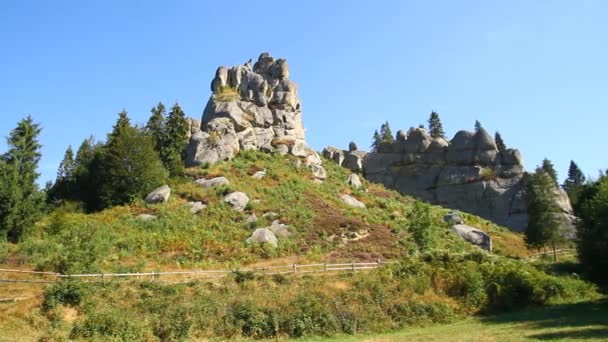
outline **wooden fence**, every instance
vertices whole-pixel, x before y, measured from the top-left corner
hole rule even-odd
[[[548,250],[550,251],[538,253],[531,256],[525,258],[525,260],[533,260],[544,257],[545,256],[549,257],[553,257],[554,253],[552,250]],[[567,255],[576,254],[576,249],[559,249],[555,251],[555,255]]]
[[[244,273],[249,273],[262,276],[294,274],[312,274],[348,272],[354,272],[375,269],[387,264],[383,262],[368,263],[306,264],[295,264],[279,266],[274,266],[254,268],[244,268],[224,270],[199,270],[159,272],[117,273],[73,274],[64,274],[49,272],[43,272],[26,270],[4,269],[0,269],[0,273],[9,273],[42,277],[48,279],[0,279],[0,283],[34,283],[44,284],[53,283],[65,278],[80,279],[84,281],[104,281],[114,279],[129,279],[142,280],[163,281],[163,278],[171,278],[173,283],[180,282],[186,282],[207,279],[223,278],[231,274],[239,272]],[[174,281],[179,277],[182,281]]]

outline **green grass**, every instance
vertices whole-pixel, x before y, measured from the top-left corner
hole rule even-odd
[[[331,338],[311,338],[299,339],[300,342],[334,341],[353,342],[365,341],[370,342],[437,341],[463,342],[470,341],[608,341],[608,301],[604,299],[596,301],[557,305],[507,313],[493,316],[468,318],[454,323],[438,325],[427,327],[413,327],[385,334],[355,336],[343,335]]]

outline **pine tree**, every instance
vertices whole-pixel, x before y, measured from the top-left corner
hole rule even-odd
[[[47,193],[47,196],[52,200],[66,199],[73,198],[75,181],[75,163],[73,151],[69,145],[59,166],[55,183]]]
[[[18,242],[25,231],[32,227],[42,211],[43,195],[39,190],[36,181],[40,174],[36,172],[41,155],[40,151],[41,147],[37,140],[41,130],[38,124],[34,123],[32,118],[29,116],[19,122],[17,126],[10,134],[7,140],[9,150],[1,157],[2,161],[0,165],[0,182],[2,186],[0,190],[0,239],[5,238],[12,242]]]
[[[167,117],[163,132],[163,139],[160,150],[160,157],[167,170],[173,175],[179,174],[184,169],[184,162],[185,150],[188,143],[188,125],[185,114],[177,102],[171,109],[171,110]]]
[[[560,211],[556,201],[556,193],[557,189],[555,183],[550,175],[540,166],[532,176],[528,185],[527,206],[527,211],[529,215],[529,221],[525,233],[527,246],[538,248],[543,248],[550,243],[555,253],[555,244],[561,240],[561,235],[562,223],[557,215]]]
[[[378,149],[378,147],[381,142],[381,138],[379,133],[378,130],[375,130],[374,135],[373,133],[371,148],[373,152],[376,152]]]
[[[507,149],[507,148],[502,138],[500,133],[497,130],[495,133],[495,142],[497,147],[499,151],[503,151]]]
[[[543,171],[547,173],[551,178],[554,182],[557,187],[558,183],[558,178],[557,173],[551,161],[546,158],[544,159],[543,159],[541,167]]]
[[[165,106],[160,101],[156,106],[151,109],[151,116],[148,121],[146,128],[147,132],[153,137],[155,142],[156,150],[160,153],[162,143],[164,140],[165,118]]]
[[[389,124],[390,123],[386,122],[385,123],[381,125],[380,134],[381,141],[385,143],[389,143],[394,141],[394,137]]]
[[[429,117],[428,122],[428,127],[430,136],[434,138],[445,138],[445,133],[443,129],[441,121],[438,113],[434,111],[432,111]]]
[[[580,193],[586,181],[584,174],[575,162],[571,160],[568,171],[568,176],[561,187],[566,191],[573,206],[576,207]]]
[[[113,127],[113,128],[112,132],[108,135],[107,143],[111,145],[116,138],[116,137],[121,134],[122,130],[126,128],[127,127],[131,127],[130,120],[128,117],[128,112],[127,114],[126,110],[122,110],[119,114],[119,117],[116,123]]]
[[[475,127],[475,132],[478,132],[482,127],[481,123],[477,120],[475,122],[474,129]]]

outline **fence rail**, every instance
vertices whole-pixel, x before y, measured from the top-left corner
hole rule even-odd
[[[552,251],[543,252],[535,254],[531,256],[524,258],[527,260],[532,260],[540,258],[546,256],[551,256],[555,253],[551,250]],[[559,249],[555,251],[556,256],[557,255],[563,255],[572,254],[576,253],[576,249]]]
[[[376,262],[372,263],[345,263],[329,264],[325,263],[321,264],[296,264],[251,268],[243,268],[220,270],[200,270],[155,272],[121,273],[68,274],[34,271],[28,270],[0,269],[0,273],[13,273],[26,274],[34,276],[49,276],[55,278],[51,280],[11,279],[0,279],[0,283],[34,283],[44,284],[53,283],[66,278],[88,279],[87,281],[104,281],[108,279],[119,278],[132,278],[141,279],[158,280],[163,277],[171,277],[190,276],[190,280],[213,279],[222,278],[236,272],[245,272],[263,276],[294,274],[329,273],[342,272],[353,272],[370,270],[382,267],[387,264],[383,262]],[[98,280],[88,280],[96,278]]]

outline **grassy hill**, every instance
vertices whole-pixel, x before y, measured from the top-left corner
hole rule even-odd
[[[355,190],[346,185],[349,171],[329,162],[325,163],[329,178],[323,183],[316,182],[307,168],[298,165],[297,158],[247,151],[231,161],[204,167],[187,169],[182,177],[171,179],[172,196],[166,204],[148,205],[142,201],[92,214],[83,213],[75,203],[67,203],[47,214],[19,245],[0,244],[0,268],[23,268],[64,273],[129,272],[161,270],[238,268],[248,266],[315,262],[396,261],[381,269],[358,274],[259,277],[241,272],[213,282],[189,282],[185,284],[166,284],[150,281],[88,283],[69,281],[47,286],[36,284],[0,284],[4,297],[33,297],[16,303],[0,304],[0,327],[9,340],[62,340],[67,338],[92,340],[159,340],[294,337],[313,335],[329,336],[341,333],[380,332],[416,325],[450,321],[479,312],[491,312],[533,305],[570,302],[598,298],[593,286],[572,276],[554,275],[519,259],[533,252],[526,249],[522,236],[474,216],[465,214],[465,222],[484,230],[494,239],[494,254],[489,254],[469,244],[451,232],[441,218],[448,210],[440,207],[415,205],[416,201],[378,185],[365,182],[363,189]],[[278,248],[244,243],[255,227],[267,227],[275,219],[292,227],[292,236],[279,242]],[[407,228],[422,217],[427,221],[430,240],[428,249],[420,251]],[[223,196],[232,191],[242,191],[252,199],[244,212],[235,211],[223,201]],[[226,177],[231,185],[205,189],[194,183],[197,178]],[[351,208],[340,200],[339,194],[350,194],[366,204],[367,209]],[[193,215],[185,204],[189,201],[202,201],[209,206],[200,213]],[[158,219],[146,221],[137,218],[141,213],[154,214]],[[267,176],[259,180],[250,176],[260,170],[266,170]],[[355,233],[366,238],[349,239]],[[253,213],[258,221],[247,222]]]

